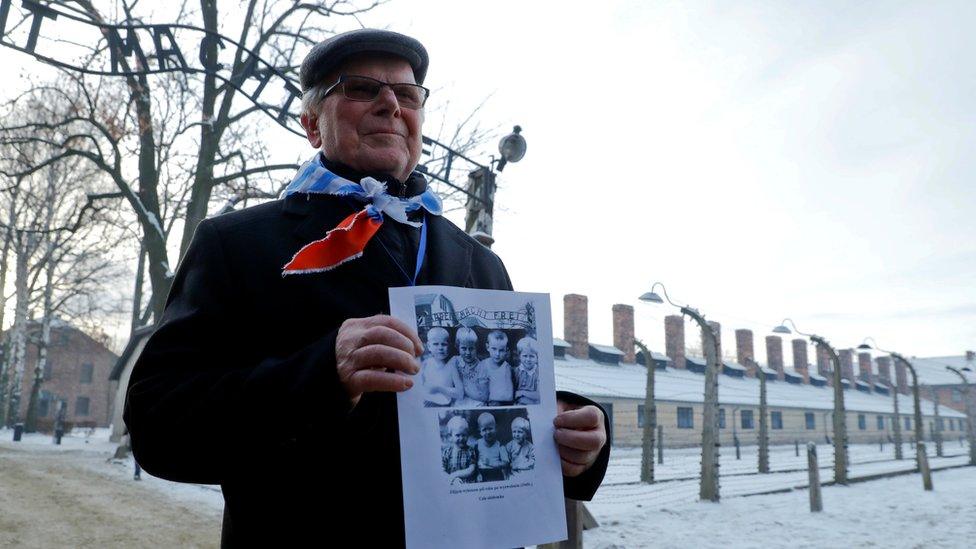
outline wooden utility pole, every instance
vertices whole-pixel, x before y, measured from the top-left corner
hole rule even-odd
[[[720,500],[719,473],[718,404],[718,377],[720,366],[720,360],[717,347],[717,336],[711,327],[698,312],[686,307],[681,311],[692,317],[701,327],[706,358],[705,384],[703,408],[702,450],[700,488],[700,500],[716,502]]]
[[[654,483],[654,436],[656,428],[656,410],[654,393],[655,367],[653,358],[647,347],[639,340],[635,340],[634,344],[640,349],[644,357],[647,370],[646,379],[646,387],[643,414],[641,470],[641,482],[648,483]]]
[[[918,451],[919,470],[922,476],[924,490],[929,491],[933,491],[933,485],[925,444],[926,443],[920,441],[915,444]]]
[[[821,489],[819,475],[819,469],[816,446],[813,442],[808,442],[807,447],[809,488],[810,506],[811,512],[819,512],[823,511]]]
[[[969,465],[976,466],[976,425],[974,425],[974,415],[972,397],[970,387],[970,383],[960,370],[950,366],[946,366],[947,369],[955,373],[961,378],[963,387],[963,393],[965,401],[966,425],[966,432],[969,449],[969,454],[970,458]]]
[[[934,388],[931,390],[932,394],[934,407],[934,415],[935,419],[934,422],[933,437],[935,441],[937,457],[943,457],[943,452],[942,421],[940,417],[938,396]]]
[[[815,335],[809,337],[814,343],[828,352],[833,366],[833,385],[834,399],[833,422],[834,470],[834,481],[838,484],[848,484],[848,468],[846,418],[842,380],[842,374],[840,360],[836,352],[824,338]]]
[[[892,384],[888,386],[891,388],[893,396],[894,414],[892,427],[895,449],[895,460],[903,460],[901,425],[901,421],[899,413],[898,395],[898,391],[896,386]]]
[[[760,366],[753,361],[758,374],[760,385],[759,427],[758,470],[759,473],[769,473],[769,447],[767,393],[766,378],[766,374]]]

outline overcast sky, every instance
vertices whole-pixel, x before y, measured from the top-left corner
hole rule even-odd
[[[497,197],[496,250],[505,261],[518,289],[553,293],[555,335],[562,335],[562,295],[573,292],[589,295],[591,341],[611,343],[611,305],[631,302],[655,281],[664,281],[674,299],[691,304],[722,324],[729,347],[735,327],[753,328],[758,340],[787,315],[803,330],[822,334],[839,346],[858,345],[866,335],[907,355],[959,354],[976,346],[976,157],[973,152],[976,135],[976,4],[969,2],[532,2],[500,0],[475,11],[464,2],[394,2],[363,21],[416,35],[431,51],[429,83],[457,103],[465,99],[472,105],[492,93],[481,118],[506,130],[517,122],[528,142],[526,159],[505,169]],[[669,306],[637,306],[637,334],[659,349],[663,343],[663,315],[675,313]]]
[[[971,2],[534,2],[502,0],[483,2],[392,1],[361,19],[368,26],[384,26],[418,37],[430,51],[431,107],[450,99],[453,111],[462,113],[489,98],[480,114],[481,122],[503,132],[520,123],[529,146],[525,160],[505,168],[496,198],[495,249],[504,259],[518,290],[552,293],[555,335],[562,336],[562,295],[575,292],[589,295],[591,341],[612,343],[610,312],[613,303],[631,303],[655,281],[665,282],[674,300],[691,304],[722,324],[729,349],[734,328],[753,328],[758,342],[787,315],[803,330],[820,333],[840,347],[854,346],[869,334],[886,347],[917,356],[960,354],[976,345],[976,161],[972,152],[976,136],[975,4]],[[638,305],[636,333],[658,351],[663,347],[663,318],[673,307]]]

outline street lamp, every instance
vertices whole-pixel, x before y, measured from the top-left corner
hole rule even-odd
[[[840,360],[834,348],[822,337],[817,335],[804,333],[797,329],[794,322],[787,317],[780,325],[772,329],[772,333],[785,334],[790,334],[794,331],[800,335],[806,336],[818,346],[828,352],[833,364],[833,382],[834,402],[833,425],[834,435],[833,439],[834,453],[834,479],[837,484],[848,484],[847,465],[847,443],[846,420]],[[792,330],[786,326],[787,321],[792,326]]]
[[[700,499],[717,502],[720,498],[718,466],[719,466],[718,415],[718,376],[720,368],[717,335],[697,309],[674,303],[669,297],[663,284],[655,282],[650,290],[639,297],[641,301],[660,304],[665,302],[654,290],[659,285],[668,303],[678,308],[682,314],[690,317],[700,326],[703,336],[703,345],[706,356],[705,384],[703,410],[702,447]]]
[[[963,391],[965,402],[965,411],[967,419],[967,439],[969,446],[970,461],[969,464],[976,466],[976,425],[974,425],[974,415],[969,382],[962,371],[973,372],[969,367],[964,367],[960,370],[946,364],[946,369],[952,371],[960,377],[963,383]]]
[[[471,162],[478,166],[468,174],[468,182],[464,192],[467,196],[465,224],[465,231],[485,246],[490,247],[494,241],[492,235],[494,198],[496,187],[495,179],[496,174],[490,166],[484,166]],[[523,129],[516,124],[512,133],[502,138],[499,144],[500,157],[495,163],[496,172],[501,172],[508,162],[516,163],[524,157],[527,147],[525,138],[519,134]],[[453,157],[449,155],[447,162],[447,171],[450,175],[450,162]],[[454,150],[454,156],[471,161]]]
[[[895,361],[900,362],[909,369],[912,377],[913,391],[915,434],[916,466],[921,470],[919,443],[923,442],[923,429],[924,429],[921,412],[919,389],[917,373],[911,363],[900,354],[898,353],[880,348],[876,343],[873,338],[867,337],[862,344],[857,349],[868,350],[874,349],[889,354]],[[870,340],[873,344],[873,346],[866,343]]]

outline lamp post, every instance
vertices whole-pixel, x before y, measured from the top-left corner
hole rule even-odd
[[[848,484],[848,468],[846,420],[846,413],[844,401],[840,360],[836,350],[822,337],[817,335],[804,333],[798,330],[791,319],[787,318],[780,325],[772,329],[773,333],[789,334],[793,332],[785,325],[788,321],[796,333],[807,337],[820,348],[824,349],[829,355],[833,364],[833,380],[834,402],[833,420],[834,474],[834,481],[838,484]]]
[[[939,402],[938,395],[935,388],[930,387],[930,390],[934,406],[934,424],[932,430],[932,435],[936,445],[936,453],[937,457],[943,457],[943,451],[942,422],[939,411]]]
[[[706,358],[705,383],[703,409],[702,448],[700,492],[700,499],[716,502],[720,499],[719,479],[718,400],[718,378],[720,363],[717,341],[717,335],[699,312],[693,308],[676,304],[670,299],[663,284],[656,282],[651,289],[640,297],[641,302],[661,303],[665,301],[653,290],[659,285],[668,303],[678,308],[682,314],[690,317],[700,326],[703,336],[703,345]]]
[[[468,161],[477,167],[468,174],[468,181],[464,192],[467,196],[465,224],[466,232],[488,248],[494,241],[492,236],[494,196],[496,188],[495,178],[497,174],[488,166],[479,165],[456,151],[438,143],[454,155]],[[524,157],[527,147],[525,138],[520,135],[521,127],[516,125],[511,133],[502,138],[499,145],[500,158],[495,161],[495,169],[500,173],[508,162],[518,162]],[[452,156],[448,154],[446,172],[450,174]],[[425,143],[437,143],[425,137]]]
[[[891,389],[893,397],[894,419],[892,424],[895,449],[895,460],[903,460],[903,458],[901,427],[901,422],[899,413],[898,392],[897,387],[894,385],[889,383],[889,388]]]
[[[654,483],[654,436],[656,428],[656,409],[654,393],[655,373],[655,367],[652,355],[646,346],[639,340],[635,339],[634,344],[639,347],[645,358],[645,364],[647,369],[645,398],[643,416],[642,443],[641,474],[641,482]]]
[[[896,361],[901,363],[907,367],[912,377],[913,391],[915,441],[916,459],[916,465],[921,472],[921,464],[919,456],[920,450],[920,445],[923,441],[924,426],[921,413],[919,389],[917,373],[911,363],[900,354],[880,348],[872,338],[868,336],[862,344],[858,346],[858,349],[867,350],[875,349],[888,354]],[[868,339],[875,345],[868,345]]]
[[[967,419],[967,439],[969,447],[970,465],[976,466],[976,426],[974,426],[974,415],[970,389],[970,383],[962,372],[963,371],[971,372],[972,370],[968,367],[963,367],[961,371],[947,364],[946,368],[959,376],[963,383],[963,391],[965,402],[965,411]]]

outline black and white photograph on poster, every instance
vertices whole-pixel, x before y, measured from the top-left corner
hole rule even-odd
[[[503,409],[480,410],[474,409],[445,411],[438,414],[438,424],[441,441],[441,465],[446,476],[453,485],[512,480],[528,480],[535,467],[535,453],[531,425],[526,407]]]
[[[567,538],[562,469],[553,426],[557,411],[550,301],[548,294],[438,286],[409,286],[389,289],[391,315],[415,328],[424,348],[413,386],[396,394],[403,494],[406,547],[463,547],[473,549],[491,549],[537,545]]]
[[[536,306],[530,299],[513,309],[498,308],[488,309],[470,304],[460,307],[444,294],[431,293],[415,296],[416,327],[425,347],[421,360],[420,383],[425,392],[424,405],[428,407],[466,407],[528,405],[539,405],[539,385],[540,357],[536,321]],[[551,370],[551,362],[545,366]]]

